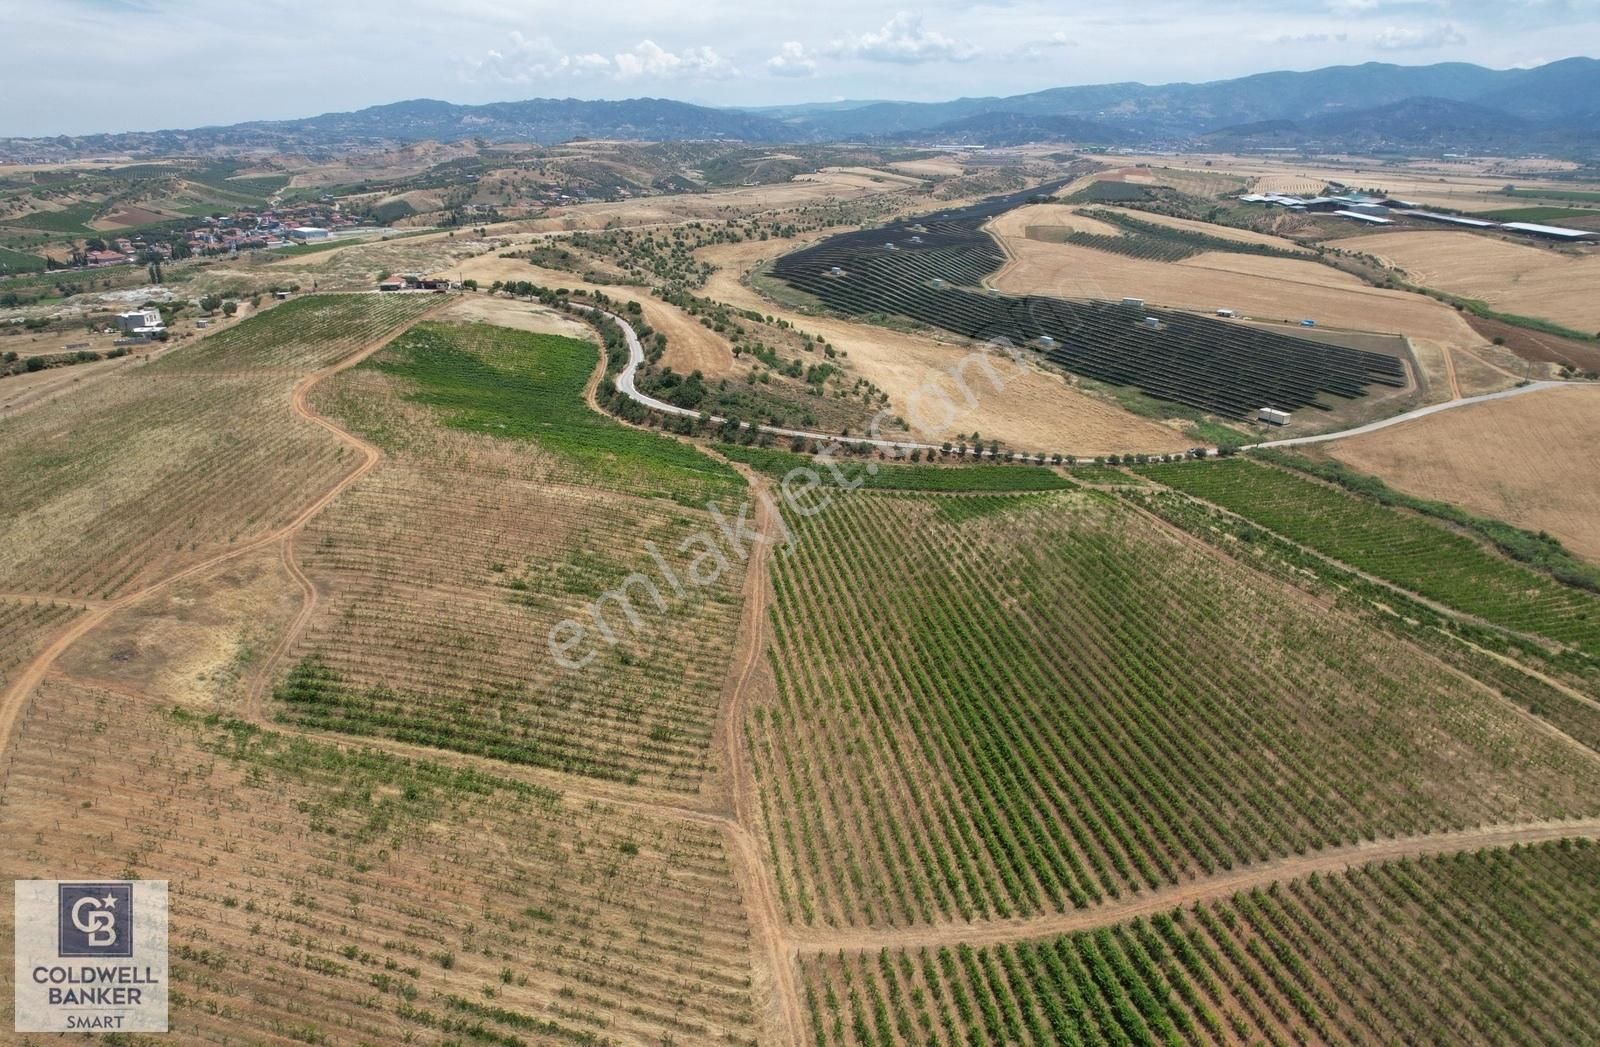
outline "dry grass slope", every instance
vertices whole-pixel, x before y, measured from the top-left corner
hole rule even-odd
[[[5,906],[13,878],[152,875],[172,881],[173,1035],[183,1043],[327,1044],[480,1042],[569,1043],[751,1042],[754,1035],[748,930],[718,832],[487,777],[358,749],[340,750],[215,719],[177,713],[167,705],[53,679],[36,692],[11,759],[0,772],[0,831],[13,842],[3,863]],[[95,777],[82,774],[85,765],[110,769]]]
[[[708,513],[657,497],[651,471],[617,448],[624,471],[615,472],[608,452],[599,471],[563,450],[547,417],[536,415],[532,440],[494,436],[517,419],[468,432],[446,426],[453,408],[415,402],[440,393],[390,369],[406,356],[400,342],[364,366],[339,376],[317,395],[320,407],[389,449],[384,463],[314,520],[297,546],[298,557],[321,597],[280,678],[281,713],[302,724],[390,737],[622,781],[694,791],[704,772],[717,701],[740,610],[739,573],[730,568],[708,589],[689,588],[662,614],[642,589],[629,592],[642,624],[635,629],[615,602],[601,609],[622,640],[615,647],[595,641],[596,661],[577,672],[560,668],[549,651],[551,628],[566,618],[585,621],[590,604],[638,570],[659,579],[647,542],[672,559],[689,535],[716,532]],[[574,354],[579,385],[559,390],[576,402],[596,350],[583,343],[473,325],[423,327],[417,337],[440,335],[475,361],[540,359],[542,353]],[[626,432],[604,422],[597,433]]]

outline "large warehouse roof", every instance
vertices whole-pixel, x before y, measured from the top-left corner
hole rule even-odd
[[[1459,216],[1420,211],[1409,211],[1410,217],[1478,228],[1493,228],[1498,224],[1490,221]]]
[[[1335,215],[1378,225],[1394,224],[1392,219],[1349,210],[1338,210],[1331,213]]]
[[[1544,225],[1532,223],[1511,222],[1502,224],[1504,229],[1538,235],[1556,237],[1566,239],[1574,239],[1600,235],[1596,231]]]

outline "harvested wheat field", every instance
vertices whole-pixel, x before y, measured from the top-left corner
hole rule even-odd
[[[1600,330],[1600,252],[1555,248],[1472,234],[1430,231],[1411,233],[1387,233],[1362,237],[1350,243],[1351,249],[1375,254],[1391,265],[1405,271],[1411,282],[1483,301],[1496,310],[1552,321],[1587,333]]]
[[[993,235],[1003,238],[1026,238],[1030,228],[1059,228],[1069,232],[1081,232],[1096,235],[1115,236],[1123,233],[1119,227],[1096,219],[1079,207],[1065,204],[1043,203],[1022,206],[1005,212],[990,221],[987,228]]]
[[[978,432],[986,439],[998,439],[1017,449],[1090,455],[1124,452],[1131,448],[1149,452],[1175,451],[1192,443],[1181,431],[1129,413],[1115,405],[1079,391],[1060,375],[1031,367],[1017,373],[1009,360],[996,366],[1007,379],[997,391],[976,367],[966,373],[976,404],[970,404],[952,375],[968,350],[952,342],[824,316],[808,315],[774,303],[741,281],[757,263],[789,248],[786,241],[765,241],[701,249],[698,255],[719,267],[707,283],[706,294],[719,301],[782,318],[829,341],[847,354],[853,369],[889,394],[891,405],[911,423],[912,437],[938,443],[960,434]]]
[[[1323,326],[1402,334],[1457,345],[1476,345],[1483,341],[1451,307],[1419,295],[1368,287],[1352,277],[1311,261],[1209,253],[1176,264],[1128,257],[1073,245],[1009,239],[1006,244],[1014,259],[988,282],[1001,291],[1111,300],[1127,296],[1141,297],[1153,305],[1205,311],[1225,306],[1258,318],[1296,321],[1309,316]]]
[[[1590,481],[1600,473],[1600,386],[1578,385],[1466,406],[1328,445],[1329,454],[1358,470],[1378,476],[1397,489],[1415,496],[1458,504],[1472,511],[1536,531],[1548,531],[1576,553],[1600,563],[1600,487]]]

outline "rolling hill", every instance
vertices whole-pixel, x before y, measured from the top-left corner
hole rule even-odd
[[[1412,67],[1374,63],[1301,72],[1279,71],[1214,82],[1156,85],[1125,83],[1061,87],[1016,96],[963,98],[942,102],[852,102],[804,104],[757,109],[713,108],[653,97],[601,102],[551,98],[473,105],[418,99],[294,120],[248,122],[223,127],[0,141],[0,154],[81,156],[112,152],[151,155],[248,148],[327,149],[391,142],[486,140],[555,143],[582,136],[644,140],[737,140],[755,143],[850,141],[951,141],[987,145],[1058,139],[1113,143],[1136,141],[1181,145],[1218,133],[1236,138],[1245,126],[1270,127],[1275,140],[1349,147],[1549,149],[1592,154],[1597,117],[1593,99],[1600,96],[1600,60],[1572,58],[1529,69],[1493,70],[1461,62]]]

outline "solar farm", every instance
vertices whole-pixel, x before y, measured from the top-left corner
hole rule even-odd
[[[1235,322],[1146,307],[1139,301],[1107,302],[1035,295],[1007,296],[982,285],[1007,262],[1005,253],[983,227],[989,219],[1052,192],[1058,185],[992,198],[971,206],[836,236],[776,260],[772,275],[820,300],[828,309],[852,317],[895,315],[978,341],[997,339],[1029,346],[1069,372],[1226,418],[1243,419],[1266,406],[1288,411],[1330,407],[1335,398],[1360,399],[1375,385],[1402,389],[1409,383],[1404,363],[1396,356],[1317,342]],[[1140,233],[1152,243],[1185,255],[1191,247],[1172,237],[1162,240]]]

